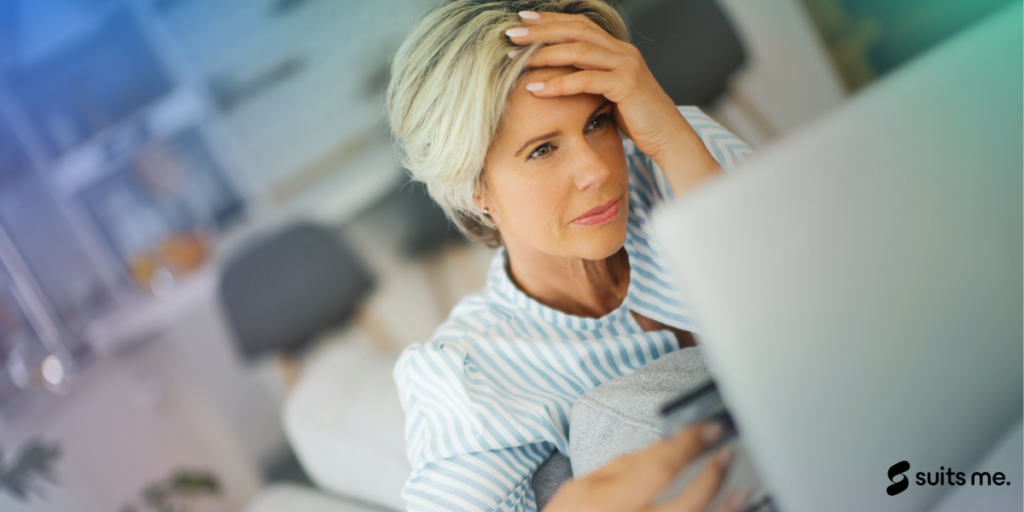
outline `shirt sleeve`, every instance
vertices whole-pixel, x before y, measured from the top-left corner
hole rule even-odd
[[[753,159],[754,153],[748,145],[695,106],[676,106],[691,126],[720,166],[728,173],[735,170]],[[630,171],[634,178],[634,184],[642,205],[648,211],[655,205],[668,200],[673,200],[675,196],[662,170],[652,158],[640,151],[632,142],[627,140],[624,146]]]
[[[524,446],[460,455],[430,463],[413,471],[401,494],[409,512],[426,511],[450,512],[464,511],[537,512],[537,507],[530,477],[540,462],[534,462],[540,446]]]
[[[411,346],[401,356],[395,368],[395,376],[406,417],[406,444],[413,471],[401,494],[409,511],[490,511],[537,512],[531,481],[532,474],[554,449],[552,444],[524,436],[512,421],[501,421],[502,416],[486,403],[471,398],[466,386],[471,373],[464,353],[452,344],[426,343]]]

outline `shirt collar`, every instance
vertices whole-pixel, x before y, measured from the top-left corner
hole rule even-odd
[[[492,297],[510,304],[515,309],[558,326],[575,330],[591,331],[600,329],[612,324],[621,325],[629,313],[629,305],[633,292],[635,280],[631,278],[626,297],[621,305],[604,316],[599,318],[582,317],[566,313],[545,305],[534,299],[518,288],[508,275],[507,268],[507,251],[503,246],[493,258],[488,274],[488,288]],[[626,243],[626,247],[631,269],[636,267],[633,263],[634,256],[629,247],[633,244]]]

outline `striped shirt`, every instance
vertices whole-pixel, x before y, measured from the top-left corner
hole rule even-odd
[[[600,318],[577,317],[540,304],[519,289],[506,274],[506,252],[501,248],[490,266],[486,288],[462,299],[431,340],[412,345],[402,353],[394,372],[406,417],[406,444],[413,471],[401,494],[409,510],[472,511],[537,511],[530,476],[555,449],[569,455],[569,412],[578,397],[591,388],[636,369],[678,348],[676,337],[668,330],[645,332],[631,315],[630,310],[666,325],[693,332],[698,331],[684,292],[673,279],[652,235],[650,216],[653,206],[674,197],[663,172],[627,138],[624,142],[629,171],[629,211],[625,245],[631,270],[627,295],[620,307]],[[693,106],[679,108],[721,166],[728,171],[752,156],[748,146]]]

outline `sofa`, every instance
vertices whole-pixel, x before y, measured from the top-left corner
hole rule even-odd
[[[404,416],[392,375],[396,357],[378,348],[370,336],[356,328],[351,328],[323,342],[304,359],[302,374],[286,398],[282,412],[282,420],[289,443],[308,475],[321,489],[333,494],[392,510],[405,510],[399,493],[411,470],[405,453]]]

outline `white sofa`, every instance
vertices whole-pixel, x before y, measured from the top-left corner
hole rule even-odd
[[[368,336],[353,328],[324,341],[313,353],[306,357],[301,377],[289,394],[283,407],[282,418],[288,440],[306,472],[322,490],[397,510],[405,510],[399,493],[411,470],[405,453],[404,416],[392,375],[395,358],[377,349]]]
[[[274,484],[264,489],[252,500],[247,504],[243,512],[362,512],[379,511],[377,507],[369,507],[337,499],[326,494],[309,488],[291,484]]]

